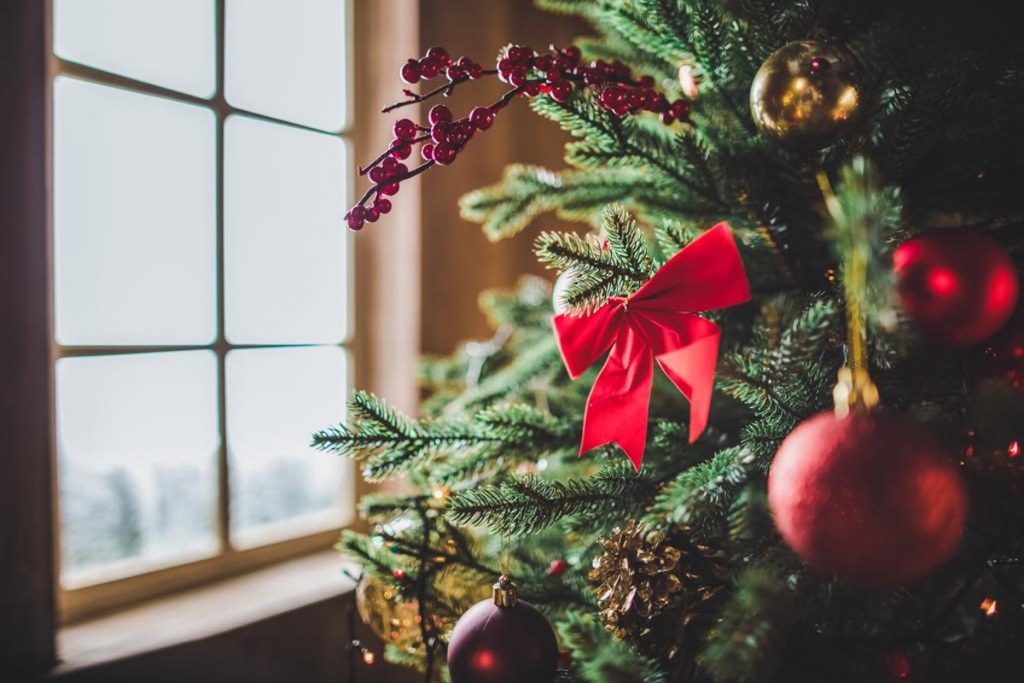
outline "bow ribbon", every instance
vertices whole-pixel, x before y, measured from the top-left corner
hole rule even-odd
[[[708,422],[720,332],[717,325],[690,312],[728,307],[751,299],[746,274],[728,224],[723,222],[706,231],[665,263],[641,288],[628,298],[611,297],[605,305],[579,318],[561,313],[552,319],[562,358],[572,379],[578,378],[611,347],[611,351],[590,393],[585,413],[580,454],[607,443],[617,443],[639,471],[646,443],[649,400],[653,378],[653,363],[656,359],[665,374],[690,402],[689,442],[693,444]]]

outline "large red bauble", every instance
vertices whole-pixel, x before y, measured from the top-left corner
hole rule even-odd
[[[932,571],[953,553],[964,528],[967,508],[967,496],[954,463],[927,431],[905,418],[885,413],[853,414],[839,419],[830,411],[808,419],[787,436],[773,461],[768,482],[768,500],[778,529],[786,542],[811,566],[849,582],[870,585],[895,585],[909,582]]]
[[[982,234],[958,230],[927,234],[904,242],[893,253],[893,262],[901,303],[909,315],[928,333],[949,345],[969,346],[988,338],[1001,328],[1012,315],[1018,296],[1019,280],[1013,261],[997,243]]]
[[[456,623],[448,645],[448,666],[452,683],[548,683],[555,677],[559,655],[556,639],[549,623],[532,605],[520,600],[513,606],[497,606],[491,598],[475,604]]]

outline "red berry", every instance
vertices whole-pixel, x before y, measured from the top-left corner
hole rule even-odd
[[[458,59],[456,63],[459,67],[465,71],[469,71],[475,64],[472,59],[466,56],[463,56]]]
[[[640,78],[639,83],[641,87],[646,88],[652,88],[655,83],[655,79],[649,75],[645,75]]]
[[[407,576],[405,571],[400,568],[395,568],[392,573],[394,578],[400,581],[404,580]]]
[[[688,118],[690,111],[690,105],[688,101],[680,99],[673,102],[670,106],[669,110],[676,119],[680,120],[684,120]]]
[[[502,72],[508,72],[512,67],[512,61],[507,57],[498,60],[497,65],[497,69]]]
[[[633,89],[628,92],[627,99],[628,104],[631,109],[637,109],[644,105],[646,101],[646,96],[643,90]]]
[[[409,157],[412,151],[412,146],[408,144],[397,144],[393,143],[391,152],[390,153],[392,158],[399,159],[405,159]]]
[[[656,104],[652,107],[652,111],[660,113],[669,111],[669,104],[667,100],[664,95],[658,93]]]
[[[431,124],[433,125],[442,122],[450,122],[452,119],[452,114],[449,108],[443,104],[439,104],[434,106],[430,109],[428,117]]]
[[[370,182],[377,183],[384,179],[387,175],[385,169],[381,166],[377,166],[370,170],[369,175]]]
[[[357,218],[353,216],[349,216],[346,220],[349,228],[354,231],[358,231],[362,229],[364,225],[364,219],[360,218]]]
[[[425,58],[441,66],[447,66],[451,61],[448,52],[442,47],[435,46],[428,49]]]
[[[535,80],[527,82],[524,88],[523,94],[528,97],[533,97],[540,93],[542,86],[540,82]]]
[[[551,84],[551,97],[558,102],[564,102],[568,100],[572,93],[572,83],[566,80],[558,80]]]
[[[573,45],[569,45],[561,50],[561,54],[566,58],[572,62],[577,63],[580,59],[581,53],[579,48]]]
[[[431,60],[420,60],[418,64],[422,78],[427,79],[431,79],[437,76],[440,71],[438,64]]]
[[[519,46],[511,46],[507,53],[507,57],[511,62],[516,63],[523,61],[530,56],[530,53],[525,49]]]
[[[420,150],[421,156],[424,160],[429,161],[433,159],[433,155],[434,145],[431,143],[427,143],[422,146]]]
[[[537,70],[546,71],[551,69],[554,64],[554,58],[550,55],[542,55],[537,57],[533,61],[533,65]]]
[[[440,122],[433,125],[431,129],[431,138],[436,143],[442,143],[447,141],[450,134],[451,125],[447,122]]]
[[[668,110],[661,112],[660,117],[663,124],[669,125],[673,123],[675,119],[674,115],[669,111]]]
[[[568,568],[568,563],[563,559],[556,559],[549,564],[548,573],[551,576],[559,576],[565,573]]]
[[[482,130],[487,130],[493,124],[494,118],[494,114],[488,107],[476,107],[470,112],[469,119],[475,128]]]
[[[603,76],[595,69],[585,67],[581,69],[585,85],[597,85],[603,82]]]
[[[398,161],[392,157],[386,157],[381,164],[386,176],[393,174],[395,169],[398,165]]]
[[[364,218],[366,222],[370,223],[374,223],[379,219],[380,213],[377,208],[371,206],[366,209]]]
[[[392,204],[391,201],[383,197],[378,197],[375,201],[374,206],[380,214],[386,214],[390,212],[392,208]]]
[[[556,68],[552,68],[547,70],[545,74],[545,78],[550,82],[554,82],[562,78],[562,71]]]
[[[601,103],[607,107],[612,108],[619,105],[624,101],[626,96],[624,91],[620,88],[616,86],[609,86],[602,91],[600,98]]]
[[[483,74],[483,70],[481,65],[477,64],[473,64],[468,71],[470,78],[474,80],[481,78]]]
[[[393,182],[382,186],[379,191],[383,195],[392,195],[396,194],[399,190],[400,186],[398,182]]]
[[[404,174],[408,173],[408,168],[406,164],[402,163],[398,163],[393,170],[389,175],[390,176],[404,175]]]
[[[443,142],[435,145],[433,152],[433,160],[437,163],[442,166],[451,164],[455,160],[457,153],[456,148],[447,142]]]
[[[356,205],[346,214],[346,218],[354,218],[360,221],[364,220],[365,214],[365,207],[361,205]]]
[[[648,89],[644,91],[645,99],[644,107],[649,110],[656,111],[659,99],[659,94],[654,89]]]
[[[466,75],[464,71],[458,66],[453,64],[447,68],[446,73],[447,78],[451,81],[455,81],[462,78]]]
[[[509,73],[508,82],[512,85],[516,87],[522,86],[526,82],[527,78],[526,68],[521,67],[516,67]]]
[[[402,66],[400,74],[403,81],[409,84],[414,84],[420,81],[421,75],[420,69],[418,63],[414,60],[411,59]]]
[[[393,127],[393,132],[396,138],[400,140],[411,140],[416,136],[417,128],[416,124],[411,119],[401,119],[396,121]]]

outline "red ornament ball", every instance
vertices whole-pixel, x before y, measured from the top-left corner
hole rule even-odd
[[[930,572],[952,555],[963,532],[967,510],[967,496],[953,461],[927,431],[907,419],[887,413],[852,414],[840,419],[829,411],[806,420],[787,436],[775,457],[768,480],[768,500],[779,532],[790,547],[811,566],[849,582],[873,586],[906,584]]]
[[[905,680],[909,678],[911,671],[911,665],[908,657],[900,653],[892,653],[887,655],[884,661],[887,673],[893,678],[899,680]]]
[[[518,599],[514,606],[499,606],[490,598],[471,607],[456,623],[448,645],[448,666],[452,683],[501,683],[550,682],[555,677],[559,654],[555,637],[551,627],[543,615],[528,603]]]
[[[950,345],[969,346],[989,338],[1003,326],[1013,313],[1018,298],[1019,280],[1013,261],[996,242],[978,232],[948,231],[927,234],[907,241],[898,247],[893,255],[894,271],[897,277],[899,295],[904,309],[927,333]]]
[[[548,575],[556,577],[565,574],[569,567],[568,563],[563,559],[559,558],[551,561],[548,568]]]

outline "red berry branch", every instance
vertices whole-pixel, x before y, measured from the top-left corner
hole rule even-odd
[[[571,45],[560,49],[552,46],[543,55],[528,47],[513,45],[505,48],[499,56],[496,69],[487,70],[466,56],[454,61],[443,47],[431,47],[422,59],[410,59],[401,67],[401,78],[410,85],[444,75],[449,81],[421,95],[405,88],[406,99],[385,107],[383,113],[428,100],[440,95],[447,97],[462,83],[493,75],[513,87],[490,106],[477,106],[465,117],[456,120],[448,106],[438,104],[429,109],[428,125],[420,125],[408,118],[399,119],[393,126],[394,138],[388,149],[359,171],[374,183],[345,216],[350,229],[359,230],[367,223],[375,222],[393,208],[388,197],[397,193],[401,183],[437,165],[450,165],[475,135],[490,128],[496,115],[517,96],[532,97],[546,94],[559,103],[567,101],[577,87],[593,91],[599,105],[620,117],[644,110],[658,113],[665,124],[689,120],[690,104],[685,98],[671,102],[654,88],[654,78],[646,75],[635,78],[628,66],[620,62],[593,61],[589,65],[581,64],[579,48]],[[417,144],[424,163],[411,169],[403,161],[409,158]]]

